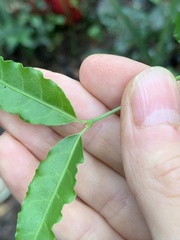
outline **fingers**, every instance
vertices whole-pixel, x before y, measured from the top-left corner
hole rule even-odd
[[[149,69],[137,76],[128,86],[124,94],[122,104],[121,120],[122,133],[121,138],[123,162],[126,176],[132,191],[136,197],[142,211],[150,228],[153,240],[179,239],[180,231],[179,225],[180,223],[180,137],[180,97],[174,77],[166,70],[158,67]]]
[[[113,170],[106,165],[94,158],[89,154],[85,151],[85,162],[81,165],[79,165],[77,177],[77,184],[75,190],[79,198],[90,207],[100,214],[113,229],[122,236],[126,239],[131,240],[150,240],[150,235],[146,223],[136,204],[136,202],[128,187],[126,180]]]
[[[83,62],[80,71],[80,76],[81,84],[75,81],[65,78],[61,75],[52,73],[48,71],[44,72],[45,77],[53,79],[59,86],[63,88],[72,103],[79,118],[84,119],[92,118],[104,113],[108,110],[106,106],[109,108],[115,107],[120,104],[123,90],[126,84],[139,72],[148,67],[145,65],[128,59],[110,55],[93,55]],[[84,137],[84,147],[88,152],[92,154],[97,158],[104,162],[123,175],[123,170],[121,161],[119,157],[121,154],[119,136],[119,118],[112,116],[93,126]],[[71,124],[67,126],[52,128],[64,136],[80,131],[81,127],[76,124]]]
[[[0,137],[0,176],[2,176],[11,192],[21,203],[24,198],[27,190],[28,185],[32,179],[33,177],[39,161],[20,143],[10,135],[8,133],[4,132]]]
[[[125,239],[121,237],[117,232],[113,230],[101,216],[97,214],[97,212],[93,210],[83,203],[81,201],[75,200],[74,202],[69,205],[66,205],[63,210],[63,218],[61,222],[55,225],[53,229],[57,240],[72,240],[70,239],[77,240],[91,240],[89,239],[101,240],[99,239],[107,240],[111,239],[116,240],[121,240]]]
[[[126,239],[131,240],[139,240],[150,239],[148,229],[132,195],[125,180],[114,171],[104,164],[93,157],[89,153],[85,152],[85,163],[79,166],[77,177],[77,183],[75,188],[78,198],[82,200],[86,206],[100,215],[100,219],[105,219],[107,225],[111,226],[112,230],[119,234]],[[23,201],[28,185],[33,177],[39,161],[27,148],[7,133],[4,133],[0,138],[0,173],[6,182],[13,195],[21,202]],[[71,211],[68,211],[68,215],[64,215],[67,219],[67,216],[71,219],[74,217],[70,215]],[[71,232],[71,225],[66,224],[68,229],[70,227],[69,232]],[[79,209],[76,214],[79,215]],[[80,219],[76,221],[81,221],[81,216]]]
[[[84,186],[79,184],[77,187],[78,196],[87,204],[100,214],[116,231],[123,232],[123,235],[131,239],[137,239],[133,235],[136,231],[140,232],[138,240],[147,236],[147,229],[143,223],[143,219],[133,199],[129,194],[129,190],[123,179],[119,177],[117,181],[117,173],[111,170],[115,174],[105,174],[108,175],[107,179],[103,180],[104,184],[100,184],[102,179],[98,178],[98,174],[94,175],[96,179],[94,193],[90,190],[91,197],[83,193]],[[58,134],[54,133],[52,129],[41,126],[32,126],[21,121],[14,116],[2,113],[1,123],[3,127],[7,129],[17,140],[13,139],[9,134],[7,137],[13,141],[15,147],[10,147],[15,151],[16,151],[14,155],[19,163],[26,167],[26,171],[23,171],[31,178],[25,178],[17,177],[17,185],[10,180],[9,179],[9,184],[18,198],[22,200],[27,186],[32,178],[28,173],[29,172],[34,173],[35,166],[37,166],[38,160],[44,157],[51,146],[62,137],[81,129],[81,127],[72,124],[66,127],[54,128]],[[94,155],[93,159],[98,159],[106,163],[117,171],[122,172],[122,166],[119,158],[120,154],[119,144],[119,117],[115,115],[96,125],[84,136],[85,147],[88,152]],[[65,91],[72,103],[78,116],[82,118],[82,119],[94,117],[108,110],[106,106],[111,107],[107,102],[103,103],[102,104],[103,98],[99,100],[94,97],[95,93],[91,92],[91,88],[84,89],[80,83],[71,80],[61,75],[48,72],[46,72],[46,76],[50,75],[50,77],[60,85]],[[108,180],[116,189],[108,187],[108,193],[103,195],[103,191],[101,192],[104,208],[99,202],[96,206],[96,201],[93,201],[98,193],[98,188],[100,189],[108,186]],[[10,179],[8,175],[11,174],[11,170],[4,165],[1,167],[7,170],[2,172],[4,172],[4,178]],[[119,105],[121,97],[114,93],[112,100]],[[84,181],[89,189],[94,186],[90,183],[88,186],[88,174],[85,174]],[[4,159],[8,159],[9,167],[12,160],[12,154],[11,157],[4,152]],[[89,172],[98,170],[92,167],[87,169]],[[118,230],[118,223],[121,218],[121,229]],[[127,226],[129,222],[132,227],[130,232]],[[104,95],[109,92],[106,91],[110,86],[105,87]],[[107,167],[103,167],[100,162],[99,167],[105,170]],[[100,176],[103,176],[103,171],[99,170]],[[125,77],[128,82],[130,74]],[[15,179],[16,171],[12,170]],[[135,219],[130,215],[134,212]],[[101,82],[97,80],[99,88]],[[2,141],[4,141],[4,137],[1,137]],[[17,194],[15,189],[19,189]],[[115,179],[110,175],[116,176]],[[28,159],[23,162],[22,159]],[[119,201],[120,203],[119,210],[118,207]],[[118,85],[122,85],[120,81]],[[113,210],[110,206],[114,206]],[[22,186],[19,190],[20,184]]]
[[[45,126],[37,125],[32,125],[24,122],[16,116],[2,111],[0,111],[0,125],[25,146],[32,152],[34,156],[35,156],[40,160],[44,159],[51,147],[55,145],[57,141],[61,139],[61,134],[63,137],[80,131],[81,131],[83,127],[75,124],[68,125],[63,127],[49,128]],[[119,159],[120,150],[118,145],[119,143],[119,117],[114,115],[104,121],[97,124],[84,136],[84,145],[87,150],[97,158],[104,162],[119,172],[123,172],[121,163]],[[96,105],[97,109],[100,109],[98,104],[104,108],[103,105],[96,100]],[[95,101],[94,97],[89,97],[87,96],[86,100],[94,99],[94,103]],[[88,111],[92,114],[91,109],[86,109],[87,114],[89,114]],[[71,80],[71,84],[72,83],[76,81]],[[83,87],[82,90],[83,93]]]
[[[96,54],[88,57],[82,64],[80,70],[80,80],[85,89],[106,106],[111,109],[112,109],[120,105],[121,100],[124,89],[129,81],[133,78],[139,73],[150,66],[146,65],[132,60],[127,58],[113,55],[103,54]]]
[[[1,127],[11,134],[15,138],[20,142],[36,157],[40,160],[45,160],[46,156],[49,151],[61,138],[57,133],[50,128],[45,126],[39,125],[32,125],[27,123],[20,119],[17,115],[13,115],[5,112],[4,111],[0,111],[0,123]]]
[[[90,153],[113,168],[117,171],[123,174],[123,170],[121,162],[119,159],[120,152],[119,145],[119,119],[117,116],[113,116],[93,126],[83,138],[84,148]],[[73,106],[78,117],[82,119],[86,119],[93,118],[108,111],[107,107],[100,102],[85,89],[80,83],[60,74],[55,73],[48,71],[43,71],[44,76],[53,80],[63,89],[70,100]],[[64,137],[68,135],[76,133],[81,131],[83,127],[82,125],[73,123],[65,126],[52,127],[53,130]]]
[[[122,90],[124,86],[130,79],[133,74],[146,66],[125,58],[116,57],[108,55],[94,55],[87,60],[82,66],[81,72],[83,72],[81,79],[87,90],[78,82],[71,79],[63,75],[44,70],[43,72],[45,77],[53,80],[65,91],[73,106],[78,117],[84,119],[92,118],[105,112],[108,111],[107,107],[102,103],[93,96],[95,87],[96,88],[100,90],[104,85],[104,99],[105,105],[107,105],[106,98],[109,102],[113,101],[116,106],[120,104]],[[119,132],[119,119],[115,115],[97,124],[91,129],[88,132],[84,137],[84,146],[87,151],[123,175],[123,170],[121,161],[119,157],[121,153],[119,146],[120,145]],[[57,141],[58,135],[54,134],[49,128],[33,126],[19,122],[11,115],[8,116],[1,112],[0,123],[3,128],[8,130],[12,135],[20,141],[36,156],[40,159],[42,159],[46,156],[48,149],[54,145]],[[66,136],[78,132],[82,130],[82,126],[75,124],[70,124],[70,125],[53,128],[59,135]],[[94,68],[97,64],[98,59],[100,67],[107,66],[108,63],[112,72],[111,78],[105,71],[103,76],[103,72],[101,69],[101,74],[99,79],[98,68]],[[114,88],[119,89],[115,95],[109,94],[109,90]],[[93,75],[95,80],[89,78],[89,69],[93,69]],[[86,86],[86,83],[92,81],[97,86]],[[131,72],[128,72],[127,64],[132,66]],[[105,85],[108,80],[107,75],[112,80],[108,83],[111,85]],[[119,72],[122,65],[123,72]],[[105,79],[105,84],[103,84],[103,79]],[[87,74],[87,81],[86,78],[86,72]],[[96,61],[92,61],[94,58]],[[88,69],[88,63],[90,67]],[[117,66],[119,67],[117,72]]]
[[[31,180],[33,176],[38,164],[38,160],[21,144],[11,136],[5,132],[0,138],[0,173],[6,181],[7,184],[15,197],[21,202],[25,196],[27,190],[27,186]],[[92,209],[90,209],[87,205],[76,200],[72,205],[66,207],[63,211],[64,214],[63,221],[55,227],[55,232],[57,236],[57,239],[92,239],[93,235],[97,237],[96,239],[111,239],[123,240],[123,238],[118,235],[116,231],[111,228],[108,224],[97,212]]]

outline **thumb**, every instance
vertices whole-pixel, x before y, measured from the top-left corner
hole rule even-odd
[[[150,229],[153,240],[175,240],[180,238],[180,97],[177,86],[176,81],[170,72],[165,69],[158,67],[154,67],[146,70],[138,75],[127,87],[123,96],[122,102],[121,121],[121,140],[123,163],[127,180]]]

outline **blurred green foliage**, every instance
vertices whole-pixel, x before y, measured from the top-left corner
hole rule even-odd
[[[37,48],[43,47],[43,49],[54,56],[61,45],[65,44],[69,55],[81,58],[81,59],[90,54],[96,52],[103,52],[126,56],[151,65],[161,65],[167,67],[173,66],[179,71],[180,59],[180,48],[178,43],[174,37],[178,38],[180,23],[179,24],[180,0],[174,0],[97,0],[99,1],[92,0],[80,1],[79,6],[77,0],[72,0],[76,7],[78,7],[82,13],[83,17],[81,21],[71,25],[67,25],[64,16],[55,14],[51,12],[44,14],[33,13],[31,8],[25,1],[17,0],[0,1],[0,54],[6,56],[13,55],[19,48],[23,49],[24,57],[36,57],[37,53]],[[44,1],[38,0],[37,9],[44,9]],[[176,26],[173,25],[176,18]],[[174,32],[175,26],[177,31]]]
[[[0,4],[0,51],[1,55],[9,55],[14,53],[17,48],[23,48],[25,52],[31,54],[33,56],[37,47],[41,46],[45,46],[47,49],[52,50],[56,47],[56,39],[57,35],[55,31],[55,27],[64,25],[66,19],[61,15],[56,15],[52,13],[44,14],[33,13],[30,5],[25,2],[20,0],[16,1],[12,1],[8,0],[9,1],[1,1]],[[44,7],[44,1],[38,1],[37,9],[41,12]]]
[[[100,5],[98,9],[98,14],[100,21],[105,27],[109,34],[113,37],[112,52],[118,54],[129,56],[134,59],[139,60],[151,65],[160,65],[167,66],[171,64],[170,61],[174,54],[179,53],[180,48],[173,36],[174,28],[173,22],[174,18],[180,10],[180,0],[158,1],[129,1],[130,5],[123,3],[123,1],[113,0],[104,0],[100,1]]]
[[[175,18],[175,31],[174,35],[178,42],[180,43],[180,11]]]

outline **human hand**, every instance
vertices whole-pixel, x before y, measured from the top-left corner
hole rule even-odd
[[[57,239],[78,239],[119,240],[123,239],[134,240],[150,240],[150,231],[153,239],[177,239],[177,235],[172,238],[170,234],[165,238],[169,228],[169,233],[173,234],[172,228],[177,230],[178,220],[178,198],[168,198],[168,193],[177,194],[178,186],[170,191],[165,191],[158,180],[158,171],[163,171],[156,155],[156,146],[161,147],[162,140],[168,144],[173,142],[173,135],[178,141],[178,128],[173,128],[174,135],[170,133],[170,140],[167,136],[170,131],[170,125],[146,128],[135,125],[131,115],[129,102],[133,82],[131,82],[126,89],[122,102],[121,125],[121,132],[118,114],[111,116],[96,124],[85,135],[83,139],[85,152],[85,163],[79,166],[76,189],[77,199],[71,204],[65,206],[63,210],[64,219],[53,228]],[[82,65],[80,72],[81,83],[72,80],[65,76],[44,70],[45,77],[53,79],[65,91],[75,109],[78,117],[83,119],[92,118],[120,105],[123,92],[128,82],[149,66],[124,58],[106,55],[96,55],[88,58]],[[0,173],[17,199],[21,202],[24,198],[27,187],[32,178],[39,161],[44,159],[47,153],[56,142],[65,136],[81,130],[81,126],[72,123],[68,126],[50,127],[31,125],[22,121],[16,116],[0,112],[0,124],[6,131],[0,138]],[[149,169],[149,157],[153,155],[153,164],[157,158],[157,166]],[[176,220],[171,227],[167,213]],[[163,151],[168,149],[162,147],[162,151],[158,151],[158,156],[166,157]],[[173,208],[177,207],[176,212],[168,210],[169,205]],[[159,139],[157,134],[159,128],[163,134]],[[170,147],[167,157],[171,158],[172,151]],[[160,213],[154,208],[158,206],[161,210]],[[166,134],[162,129],[169,128]],[[172,204],[168,204],[168,199],[172,200]],[[140,105],[140,99],[136,98],[133,102],[137,100]],[[124,175],[123,166],[125,170],[126,179]],[[178,162],[173,160],[173,165]],[[166,160],[170,167],[170,162]],[[178,170],[174,173],[178,175]],[[164,182],[168,184],[168,179]],[[168,187],[173,187],[170,183]],[[177,216],[172,215],[177,212]],[[178,166],[177,163],[173,169]]]

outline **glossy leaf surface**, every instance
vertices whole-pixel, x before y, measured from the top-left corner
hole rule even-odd
[[[82,163],[83,161],[83,154],[82,143],[80,134],[75,134],[77,135],[72,135],[65,138],[56,145],[48,154],[47,159],[43,162],[41,162],[36,172],[36,174],[28,189],[27,195],[22,205],[22,209],[18,216],[18,220],[16,236],[16,240],[54,240],[55,238],[53,233],[51,230],[52,226],[62,218],[61,212],[62,208],[65,203],[70,203],[75,197],[74,186],[76,181],[75,176],[77,172],[77,164]]]
[[[22,64],[11,61],[4,61],[2,57],[0,57],[0,108],[5,111],[9,112],[13,114],[18,114],[25,121],[34,124],[53,125],[57,125],[66,124],[71,122],[78,121],[72,106],[62,90],[52,81],[44,78],[41,72],[30,67],[23,67]]]

